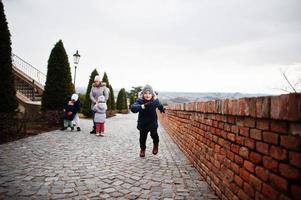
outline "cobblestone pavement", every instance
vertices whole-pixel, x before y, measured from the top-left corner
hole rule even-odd
[[[127,115],[118,115],[107,120],[105,137],[99,137],[89,134],[92,124],[91,120],[81,119],[82,131],[55,131],[44,133],[6,144],[0,145],[0,199],[166,199],[217,199],[204,180],[193,167],[187,159],[162,128],[159,128],[160,143],[159,148],[159,154],[155,156],[151,154],[152,146],[152,139],[148,136],[146,158],[139,158],[139,135],[136,126],[137,115],[133,114]]]

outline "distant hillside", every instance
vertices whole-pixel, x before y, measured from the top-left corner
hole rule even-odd
[[[236,99],[244,97],[246,97],[267,96],[269,94],[256,94],[236,93],[196,93],[178,92],[159,92],[158,96],[162,103],[166,104],[183,103],[195,101],[206,101],[222,99]]]
[[[180,92],[159,92],[158,96],[160,100],[163,104],[186,103],[186,102],[199,101],[206,101],[222,99],[236,99],[244,97],[266,96],[270,94],[257,94],[237,93],[220,93],[216,92],[208,93],[204,93],[200,92],[200,93]],[[84,87],[77,87],[76,90],[78,93],[85,94],[86,92],[86,88]],[[116,99],[119,90],[114,89],[114,95]]]

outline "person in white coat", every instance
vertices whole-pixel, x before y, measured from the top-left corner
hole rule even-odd
[[[95,124],[96,128],[96,136],[104,136],[104,124],[106,120],[106,112],[107,108],[105,96],[104,95],[100,95],[96,103],[93,107],[93,111],[95,112],[94,119]]]
[[[94,79],[94,83],[92,85],[90,93],[91,105],[91,109],[93,110],[93,108],[97,101],[99,96],[102,95],[105,97],[105,101],[107,101],[109,97],[109,90],[106,86],[106,83],[101,81],[103,80],[101,78],[98,74]],[[95,126],[94,114],[96,114],[93,111],[93,129],[93,130],[89,133],[94,134],[96,133]]]

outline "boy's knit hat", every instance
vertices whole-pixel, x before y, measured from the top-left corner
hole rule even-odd
[[[101,82],[102,80],[100,76],[98,75],[96,75],[94,79],[94,81],[98,81]]]
[[[105,102],[105,96],[102,95],[98,97],[98,102]]]
[[[142,92],[143,95],[146,91],[148,91],[153,95],[154,95],[153,88],[149,85],[148,84],[144,86],[141,92]]]
[[[79,97],[78,94],[74,93],[73,95],[72,93],[71,100],[77,101]]]

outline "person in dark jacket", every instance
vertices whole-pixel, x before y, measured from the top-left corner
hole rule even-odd
[[[151,86],[149,85],[145,85],[140,94],[138,99],[136,100],[134,104],[131,105],[131,110],[134,114],[135,113],[139,112],[138,119],[137,129],[140,131],[140,136],[139,140],[140,144],[140,157],[145,157],[146,142],[147,138],[148,132],[150,132],[151,137],[153,140],[153,148],[152,152],[155,156],[158,152],[159,141],[159,137],[157,132],[158,124],[157,119],[156,108],[158,108],[159,109],[161,113],[165,113],[165,110],[163,106],[157,98]]]
[[[78,97],[78,95],[74,93],[73,95],[67,98],[65,103],[64,106],[64,110],[63,108],[64,113],[63,117],[64,121],[64,125],[62,129],[60,130],[65,130],[69,127],[70,127],[72,132],[74,129],[73,122],[72,122],[79,111],[80,109],[80,103]],[[77,131],[80,131],[80,129],[81,128],[77,127]]]

